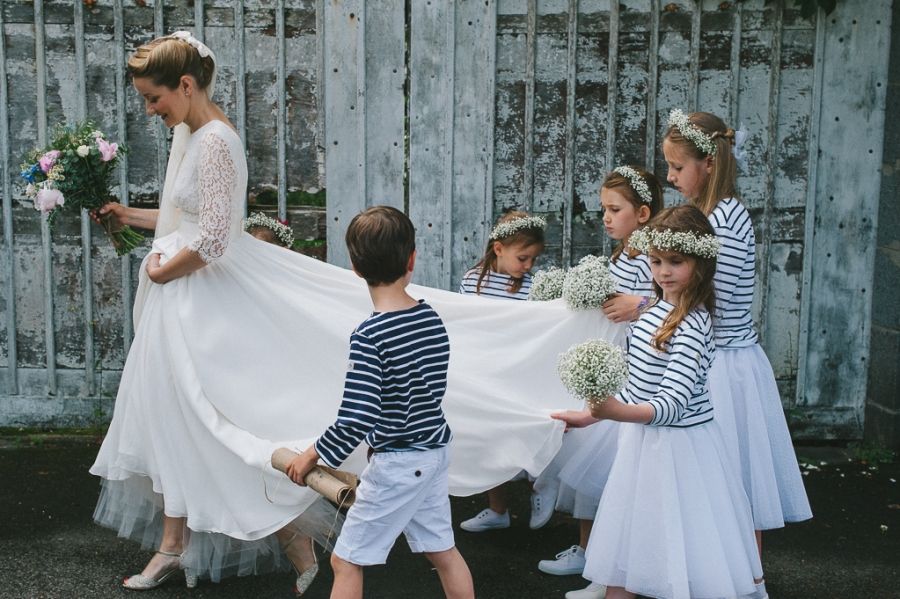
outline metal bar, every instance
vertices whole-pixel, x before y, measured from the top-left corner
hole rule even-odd
[[[54,309],[51,235],[47,216],[43,215],[41,221],[44,292],[44,309],[47,381],[48,393],[54,396],[57,392],[56,355],[54,321]],[[35,0],[34,9],[37,118],[37,142],[39,147],[44,147],[47,142],[48,124],[47,119],[46,68],[44,10],[43,0]]]
[[[655,171],[657,122],[657,105],[659,54],[660,6],[660,0],[651,0],[650,7],[649,54],[646,131],[645,166],[649,172]]]
[[[369,206],[367,171],[367,134],[366,89],[367,66],[366,53],[366,30],[367,26],[366,9],[366,2],[362,0],[358,6],[357,24],[356,97],[355,101],[357,114],[358,133],[357,152],[357,178],[358,182],[357,189],[359,196],[358,204],[361,209]]]
[[[278,90],[276,118],[278,175],[278,218],[285,221],[287,215],[286,208],[286,144],[285,138],[286,108],[285,43],[284,0],[278,0],[275,11],[276,39],[277,54],[276,65],[277,70],[276,81],[276,86]]]
[[[124,17],[123,0],[114,0],[114,35],[116,51],[116,67],[115,71],[116,91],[116,112],[117,138],[121,141],[127,140],[127,114],[126,91]],[[132,307],[133,301],[131,259],[130,253],[121,257],[120,265],[123,296],[123,347],[125,355],[128,354],[133,336]],[[125,206],[129,204],[128,162],[128,153],[121,153],[118,158],[119,190],[119,202]]]
[[[453,229],[452,225],[453,201],[454,130],[455,124],[455,66],[456,44],[456,3],[452,0],[447,0],[448,14],[446,22],[446,44],[447,52],[445,84],[445,97],[449,99],[449,105],[445,115],[446,120],[444,135],[445,156],[443,189],[444,201],[444,210],[442,228],[442,240],[441,289],[451,289],[452,265],[452,251]]]
[[[92,250],[91,220],[86,210],[81,210],[81,237],[83,276],[84,347],[85,357],[85,385],[87,394],[92,397],[95,393],[95,357],[93,299]],[[76,110],[78,121],[87,117],[86,96],[86,77],[83,2],[74,2],[74,34],[77,89]]]
[[[246,121],[247,117],[246,98],[246,45],[244,31],[244,0],[236,0],[234,7],[234,34],[237,47],[237,70],[235,79],[236,87],[235,91],[236,97],[236,116],[238,133],[246,150]]]
[[[568,0],[567,55],[566,120],[566,139],[564,197],[563,199],[561,264],[566,265],[571,264],[572,254],[572,227],[574,199],[575,130],[576,126],[575,103],[575,93],[577,81],[576,74],[578,10],[578,0]]]
[[[18,395],[17,340],[15,286],[15,271],[12,204],[9,162],[9,115],[5,41],[5,25],[4,12],[0,9],[0,98],[0,160],[2,160],[2,198],[3,232],[5,244],[5,262],[7,267],[6,288],[7,301],[6,308],[7,356],[7,391],[9,395]]]
[[[482,228],[484,237],[480,246],[485,247],[493,219],[493,182],[494,160],[494,144],[495,136],[494,131],[496,96],[496,84],[497,4],[496,0],[492,0],[487,11],[486,30],[485,34],[488,40],[494,40],[488,46],[487,64],[485,66],[490,74],[488,83],[489,87],[488,96],[491,105],[487,112],[488,121],[484,129],[486,154],[485,159],[486,163],[483,226]],[[530,202],[526,205],[531,206]]]
[[[800,307],[800,326],[798,346],[798,368],[796,390],[796,405],[804,405],[807,373],[807,355],[809,347],[812,277],[812,273],[817,193],[817,180],[819,139],[821,120],[825,46],[825,31],[826,19],[823,9],[819,8],[817,13],[815,50],[813,80],[813,87],[810,94],[811,102],[810,130],[808,142],[807,193],[805,209],[805,220],[803,262]]]
[[[528,0],[527,14],[525,78],[524,118],[523,163],[524,194],[523,205],[528,211],[534,211],[534,111],[535,89],[536,40],[537,18],[537,0]],[[489,222],[492,222],[493,218],[491,209]]]
[[[609,7],[609,31],[608,54],[607,121],[606,159],[605,170],[609,173],[615,166],[616,130],[616,119],[618,84],[618,50],[620,15],[619,0],[610,0]],[[603,255],[609,255],[612,249],[611,239],[605,233],[602,238]]]
[[[741,61],[742,33],[742,3],[738,2],[732,5],[734,19],[733,24],[730,67],[731,73],[730,102],[730,122],[733,127],[739,125],[740,91]]]
[[[699,99],[699,59],[700,53],[701,31],[702,0],[695,0],[695,7],[692,13],[691,26],[690,65],[689,91],[688,104],[690,113],[696,111]]]
[[[784,1],[779,0],[775,5],[769,88],[768,109],[767,154],[765,178],[766,190],[764,198],[761,249],[761,271],[759,275],[760,311],[763,321],[767,323],[771,321],[766,315],[768,304],[772,218],[774,207],[774,202],[778,139],[778,112],[780,96],[780,84]]]

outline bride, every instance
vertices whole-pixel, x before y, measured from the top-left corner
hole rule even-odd
[[[127,66],[149,116],[159,116],[174,134],[159,211],[109,204],[102,209],[128,225],[156,230],[152,249],[143,262],[134,306],[135,336],[123,370],[112,421],[91,472],[104,480],[94,520],[157,551],[140,574],[124,579],[125,588],[149,590],[183,569],[189,587],[201,576],[217,580],[224,576],[257,573],[293,565],[298,574],[295,591],[301,595],[318,571],[310,538],[328,550],[342,521],[336,510],[307,487],[298,487],[270,466],[272,452],[279,447],[306,449],[333,420],[340,402],[350,334],[371,309],[365,283],[350,272],[255,239],[242,230],[248,170],[241,141],[223,111],[212,102],[216,61],[210,49],[184,31],[142,45],[131,57]],[[496,302],[413,285],[408,292],[429,302],[444,319],[452,345],[444,411],[452,430],[450,488],[454,495],[468,495],[489,489],[524,469],[536,476],[560,448],[563,424],[548,417],[552,411],[578,407],[561,386],[555,372],[557,356],[575,343],[598,337],[621,343],[625,330],[596,312],[571,312],[559,301],[497,307]],[[359,448],[343,468],[359,473],[365,465],[365,453]]]

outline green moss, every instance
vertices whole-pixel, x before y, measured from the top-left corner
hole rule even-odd
[[[326,204],[326,191],[324,188],[312,193],[302,190],[287,191],[286,204],[289,206],[307,206],[324,207]],[[255,194],[255,205],[278,205],[278,194],[276,189],[266,188]]]

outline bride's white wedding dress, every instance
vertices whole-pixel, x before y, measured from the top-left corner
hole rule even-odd
[[[94,519],[153,548],[158,543],[160,513],[186,518],[191,535],[186,562],[192,569],[216,579],[225,574],[250,573],[287,564],[271,534],[291,522],[320,541],[337,526],[336,512],[311,490],[294,485],[268,463],[273,449],[283,446],[304,450],[334,421],[341,398],[350,333],[373,309],[364,281],[351,272],[257,240],[242,231],[247,173],[241,140],[227,124],[214,120],[192,134],[181,159],[173,153],[164,193],[181,212],[174,231],[155,240],[153,250],[167,260],[186,246],[199,252],[209,265],[164,285],[150,283],[143,267],[135,306],[136,334],[122,374],[112,422],[91,472],[105,479]],[[451,447],[450,487],[453,494],[466,495],[494,487],[523,469],[537,475],[560,447],[563,424],[547,417],[552,410],[580,407],[564,390],[556,373],[557,356],[575,343],[594,337],[621,342],[625,328],[608,322],[599,311],[574,313],[560,302],[499,302],[411,285],[410,295],[427,300],[443,318],[451,341],[451,360],[444,409],[454,437]],[[344,467],[358,473],[365,465],[364,452],[358,450]]]

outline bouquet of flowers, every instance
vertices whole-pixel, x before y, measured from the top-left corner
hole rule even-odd
[[[558,363],[558,372],[563,385],[575,396],[591,404],[600,405],[623,387],[627,378],[627,363],[624,353],[620,348],[602,340],[593,340],[572,347],[560,356]]]
[[[534,301],[549,301],[562,297],[563,284],[566,276],[566,270],[556,267],[552,267],[548,269],[537,271],[532,278],[532,283],[528,299]]]
[[[48,224],[52,226],[59,213],[68,208],[78,211],[82,209],[97,210],[110,201],[109,190],[111,176],[120,156],[125,150],[107,139],[89,120],[69,128],[61,126],[57,128],[52,140],[46,148],[35,149],[27,155],[20,174],[25,183],[25,195],[34,201],[35,209],[47,214]],[[107,233],[120,256],[129,252],[143,242],[143,236],[120,222],[110,212],[100,217],[101,224]]]
[[[569,270],[566,274],[562,289],[562,295],[571,310],[583,310],[599,308],[609,297],[615,293],[616,283],[608,269],[608,262],[606,258],[589,255],[581,259],[577,265]]]

